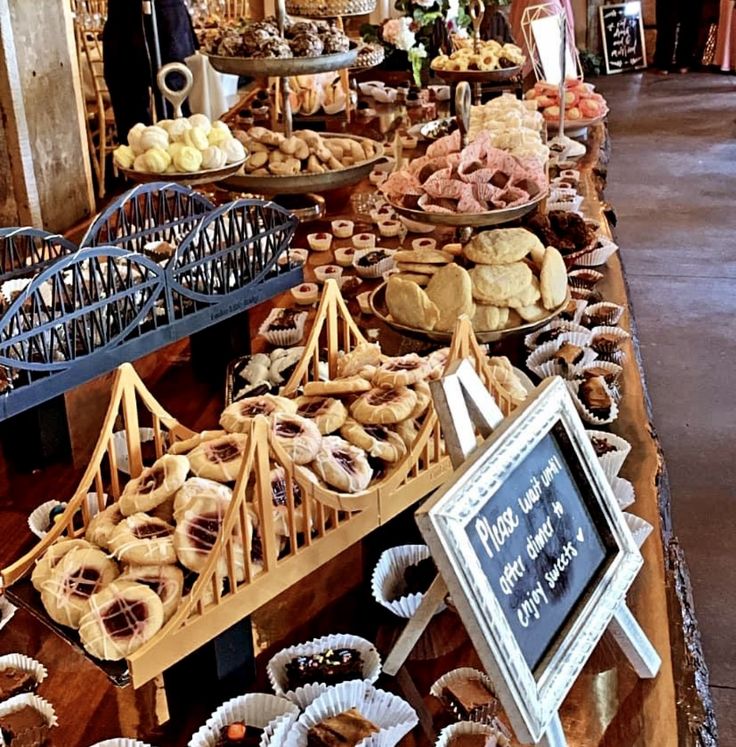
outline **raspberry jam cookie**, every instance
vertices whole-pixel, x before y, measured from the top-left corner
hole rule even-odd
[[[430,372],[429,362],[415,353],[410,353],[403,356],[391,358],[385,361],[378,366],[373,378],[374,384],[387,387],[402,386],[408,386],[426,378]]]
[[[363,450],[337,436],[328,436],[323,439],[312,465],[313,469],[324,482],[341,492],[350,493],[355,493],[366,489],[372,478],[372,470]]]
[[[144,469],[138,477],[128,482],[121,495],[119,502],[121,512],[126,516],[139,512],[149,511],[162,503],[179,489],[186,479],[190,466],[187,457],[165,454],[149,468]]]
[[[221,482],[230,482],[236,480],[241,464],[247,443],[247,438],[244,434],[234,433],[204,442],[190,452],[189,459],[192,470],[197,476]]]
[[[258,415],[270,417],[279,412],[295,414],[296,406],[292,400],[274,395],[267,394],[259,396],[243,398],[228,406],[222,413],[220,419],[220,425],[227,431],[231,433],[245,433],[248,429],[252,420]]]
[[[276,441],[286,452],[296,464],[305,464],[311,462],[319,448],[322,437],[317,425],[312,421],[304,417],[283,413],[278,413],[273,417],[272,426],[272,432]]]
[[[354,419],[363,424],[388,424],[397,423],[408,418],[416,406],[417,402],[417,396],[415,392],[405,386],[398,386],[391,388],[374,388],[359,397],[350,407],[350,412]]]

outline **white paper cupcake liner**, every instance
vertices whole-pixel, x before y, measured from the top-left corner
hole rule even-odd
[[[590,252],[580,257],[575,264],[584,267],[597,267],[605,264],[608,260],[618,249],[618,245],[611,241],[603,237],[599,237],[595,248]]]
[[[430,557],[430,553],[427,545],[403,545],[388,549],[382,553],[372,575],[371,586],[374,599],[384,607],[399,617],[410,619],[415,613],[425,596],[421,593],[412,593],[393,600],[389,598],[392,589],[397,588],[401,582],[406,568]],[[438,612],[446,608],[443,604]]]
[[[118,431],[112,434],[113,447],[116,458],[118,470],[130,476],[130,467],[126,436],[126,431]],[[154,440],[154,430],[151,428],[139,428],[139,437],[141,444],[146,443]]]
[[[565,332],[575,332],[583,334],[589,339],[590,335],[590,330],[580,324],[579,322],[556,319],[538,330],[524,337],[525,347],[532,352],[541,346],[537,344],[537,340],[546,332],[557,329],[561,329]],[[581,306],[576,315],[581,314],[588,302],[582,301],[577,301]],[[548,344],[555,341],[552,340],[542,344]]]
[[[582,317],[586,324],[586,327],[593,328],[603,326],[616,327],[620,321],[625,310],[623,306],[608,301],[604,301],[599,303],[588,305]],[[590,319],[591,315],[603,317],[603,324],[590,324]]]
[[[292,690],[288,690],[288,679],[286,673],[286,665],[296,656],[308,656],[340,648],[351,648],[359,651],[363,662],[363,678],[357,682],[374,683],[381,673],[381,658],[373,644],[363,638],[349,634],[332,634],[284,649],[273,656],[267,666],[267,674],[275,693],[288,699],[304,709],[330,687],[329,684],[316,682]]]
[[[596,270],[587,269],[581,269],[573,270],[568,273],[568,282],[572,290],[592,290],[603,280],[604,274]]]
[[[618,351],[623,352],[623,344],[630,339],[630,335],[627,331],[615,326],[599,326],[591,329],[591,346],[595,346],[596,338],[602,334],[609,334],[618,340],[618,345],[615,349],[609,350],[597,350],[599,356],[604,358]]]
[[[48,726],[41,729],[30,730],[31,732],[29,736],[38,736],[37,744],[45,743],[48,730],[57,725],[58,721],[53,707],[48,701],[34,694],[27,693],[18,695],[8,699],[0,703],[0,718],[15,712],[26,706],[30,706],[40,712],[46,719]],[[0,747],[5,747],[6,743],[0,732]]]
[[[582,401],[578,394],[580,381],[574,381],[568,380],[566,383],[581,417],[586,422],[595,425],[605,425],[613,422],[617,419],[619,412],[618,406],[611,392],[612,402],[609,414],[606,419],[601,418],[593,414]]]
[[[446,687],[454,682],[462,681],[475,680],[480,681],[484,687],[490,691],[495,697],[496,692],[490,677],[485,673],[479,670],[472,668],[465,667],[449,671],[437,680],[432,686],[430,690],[431,695],[441,701],[445,708],[459,719],[460,715],[456,713],[444,696],[443,692]],[[490,724],[494,722],[496,714],[501,707],[500,702],[497,701],[495,708],[491,708],[488,712],[479,715],[476,721],[480,723]]]
[[[304,333],[304,329],[308,316],[308,312],[299,312],[294,319],[294,328],[285,330],[269,330],[269,326],[280,314],[282,310],[278,308],[273,308],[260,327],[258,334],[262,336],[271,344],[280,347],[290,347],[297,344],[302,340]]]
[[[444,728],[440,733],[435,743],[435,747],[449,747],[454,738],[464,734],[481,734],[490,737],[495,737],[497,747],[508,747],[511,743],[507,735],[502,732],[497,726],[488,724],[466,721],[462,721],[450,725]]]
[[[353,258],[353,267],[355,271],[361,278],[374,279],[381,278],[384,273],[394,268],[394,264],[393,252],[390,252],[388,257],[368,267],[363,267],[357,264],[359,259],[363,256],[372,252],[381,250],[379,249],[365,249],[356,251]]]
[[[282,744],[288,731],[299,715],[299,708],[285,698],[264,693],[253,693],[236,697],[224,703],[213,712],[206,722],[190,739],[189,747],[214,747],[216,743],[221,729],[235,722],[242,722],[264,730],[260,742],[261,747],[267,747],[272,744],[276,747]]]
[[[18,608],[11,604],[4,595],[0,595],[0,630],[8,624],[15,614]]]
[[[624,511],[624,516],[634,539],[638,547],[641,548],[643,544],[654,528],[652,524],[641,518],[633,514]]]
[[[624,439],[616,435],[603,431],[587,430],[590,439],[596,438],[604,440],[615,447],[615,451],[609,452],[597,457],[610,483],[617,477],[619,472],[631,450],[631,444]]]
[[[127,738],[112,738],[90,745],[90,747],[153,747],[149,743],[143,742],[139,740]]]
[[[48,675],[48,671],[41,663],[34,659],[25,655],[17,653],[13,653],[0,656],[0,671],[7,669],[14,669],[32,673],[36,679],[37,685],[40,685]]]
[[[322,695],[309,705],[289,732],[285,747],[306,747],[309,729],[324,720],[354,708],[358,710],[362,716],[374,724],[380,731],[357,743],[356,747],[394,747],[419,722],[416,713],[407,702],[395,695],[376,689],[364,682],[352,681],[338,684],[326,690]]]
[[[564,378],[574,377],[580,371],[594,362],[598,355],[588,346],[589,335],[577,332],[562,333],[557,339],[536,348],[527,359],[526,364],[529,369],[541,378],[558,375]],[[584,349],[583,356],[580,362],[571,367],[566,367],[552,359],[554,355],[565,342],[577,345]]]
[[[547,211],[579,212],[581,206],[584,198],[579,195],[571,200],[551,202],[553,201],[547,202]]]
[[[622,510],[632,505],[636,499],[635,489],[631,482],[620,477],[616,477],[611,481],[611,486],[619,506]]]
[[[57,506],[62,506],[66,507],[67,503],[56,500],[50,500],[37,507],[29,516],[27,522],[30,531],[39,539],[43,539],[47,534],[50,522],[50,512]],[[90,518],[96,515],[100,511],[97,498],[97,493],[87,493],[87,501]],[[103,508],[106,506],[108,497],[107,494],[103,494]]]
[[[581,377],[588,370],[592,368],[600,368],[604,370],[615,377],[613,381],[607,383],[612,392],[615,396],[621,385],[621,381],[620,378],[623,373],[623,368],[618,364],[603,360],[597,359],[590,365],[580,371]]]

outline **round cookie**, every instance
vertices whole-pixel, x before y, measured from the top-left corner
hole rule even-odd
[[[277,412],[287,412],[293,414],[296,410],[294,403],[289,399],[273,395],[266,394],[260,396],[244,398],[228,406],[222,413],[219,421],[221,426],[230,433],[242,433],[246,432],[253,418],[260,414],[269,417]]]
[[[415,407],[417,402],[417,394],[403,385],[389,389],[376,388],[360,396],[350,407],[350,412],[353,418],[362,424],[387,424],[398,423],[408,418]]]
[[[530,306],[539,300],[541,297],[539,282],[536,277],[533,276],[530,284],[523,289],[520,294],[511,297],[506,300],[506,305],[512,308],[517,308]]]
[[[152,590],[162,602],[164,618],[164,623],[168,621],[178,607],[182,597],[184,578],[182,570],[174,565],[131,565],[118,577],[117,582],[130,581],[142,584]]]
[[[542,302],[546,309],[551,310],[561,305],[566,298],[568,285],[567,270],[561,254],[556,248],[549,246],[545,250],[540,277],[540,286]]]
[[[97,659],[113,661],[125,658],[134,652],[159,631],[164,621],[163,604],[157,594],[145,585],[131,581],[116,581],[90,598],[88,609],[81,620],[79,630],[81,642],[87,651]]]
[[[478,303],[476,306],[474,314],[472,318],[472,326],[475,331],[493,331],[503,329],[505,326],[509,316],[509,308]]]
[[[438,308],[440,315],[434,328],[440,331],[452,331],[459,317],[464,314],[472,317],[474,309],[471,278],[469,273],[458,264],[452,263],[444,266],[433,276],[428,285],[426,291],[429,298]]]
[[[290,537],[286,470],[281,466],[275,466],[270,472],[271,491],[274,510],[274,530],[279,537]],[[296,533],[305,533],[307,525],[304,514],[303,499],[301,489],[297,482],[292,479],[291,484],[294,508],[294,520]]]
[[[497,265],[508,264],[520,261],[530,253],[538,252],[545,249],[537,236],[523,228],[505,228],[481,232],[476,236],[464,247],[464,254],[470,260],[479,264]]]
[[[71,549],[54,568],[42,585],[41,598],[44,607],[51,618],[59,624],[78,629],[81,617],[86,610],[90,596],[102,589],[116,578],[119,572],[116,563],[110,559],[99,549],[87,547]]]
[[[344,423],[347,417],[347,409],[341,401],[332,397],[311,397],[301,396],[295,400],[297,407],[297,415],[313,420],[322,435],[327,435],[339,429]]]
[[[319,448],[322,437],[318,427],[313,421],[301,416],[284,413],[278,413],[273,417],[272,426],[272,432],[275,440],[296,464],[305,464],[311,462]]]
[[[355,493],[366,489],[372,478],[372,470],[362,449],[337,436],[328,436],[324,438],[312,464],[315,473],[326,483],[340,492],[349,493]]]
[[[93,545],[87,540],[79,539],[61,538],[51,545],[36,563],[32,572],[31,579],[32,584],[36,591],[41,592],[44,583],[49,577],[53,570],[64,557],[68,553],[74,549],[85,548],[93,549]]]
[[[230,501],[232,497],[232,490],[227,486],[213,480],[199,477],[192,477],[187,480],[175,495],[172,508],[174,515],[185,509],[192,500],[197,497],[203,495],[207,495],[216,497],[226,501]]]
[[[527,306],[516,307],[516,310],[520,317],[525,321],[531,323],[539,321],[549,315],[549,313],[540,302],[536,302]]]
[[[361,424],[350,417],[340,430],[340,435],[346,440],[362,449],[372,456],[387,462],[396,462],[406,454],[407,449],[399,434],[385,426]]]
[[[247,444],[247,438],[244,434],[232,433],[202,443],[191,451],[188,456],[191,467],[196,476],[221,482],[228,482],[235,481],[238,475]]]
[[[410,353],[406,355],[390,358],[377,367],[373,377],[373,383],[380,387],[389,387],[408,386],[426,378],[430,370],[428,361],[415,353]]]
[[[526,287],[532,284],[533,275],[530,269],[523,261],[504,265],[479,265],[473,268],[470,272],[473,284],[473,297],[482,303],[497,305],[507,305],[505,300],[519,296]]]
[[[370,382],[361,376],[357,375],[348,376],[348,377],[324,381],[318,381],[308,382],[303,386],[304,395],[309,397],[316,396],[327,396],[334,395],[353,394],[368,391],[371,387]]]
[[[104,549],[109,549],[108,544],[111,536],[115,528],[124,517],[118,503],[114,503],[95,515],[90,521],[85,532],[85,539],[89,542],[94,544]]]
[[[149,511],[162,503],[179,489],[184,482],[190,469],[188,457],[165,454],[150,467],[143,470],[138,477],[128,482],[121,495],[119,501],[120,509],[123,515],[128,516],[135,513]]]
[[[115,528],[109,540],[109,549],[114,556],[123,563],[144,565],[151,564],[175,564],[177,559],[173,543],[173,535],[174,527],[161,520],[143,513],[138,513],[124,519]]]
[[[428,330],[433,330],[439,318],[439,311],[436,306],[428,297],[425,291],[415,283],[397,278],[395,275],[389,277],[386,287],[386,301],[389,311],[396,322],[410,327]]]

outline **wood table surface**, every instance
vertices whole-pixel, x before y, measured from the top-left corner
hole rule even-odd
[[[671,531],[666,477],[639,362],[636,334],[619,253],[608,262],[600,289],[605,299],[628,307],[621,324],[634,336],[628,347],[620,415],[610,430],[626,439],[634,447],[620,474],[634,485],[637,500],[629,510],[656,527],[641,549],[646,562],[629,594],[628,604],[662,658],[662,670],[655,680],[638,680],[611,637],[606,634],[562,705],[561,716],[569,744],[590,747],[666,747],[715,744],[713,719],[707,689],[702,686],[702,660],[695,622],[688,607],[687,569]],[[247,684],[242,679],[218,683],[213,673],[208,651],[166,673],[172,721],[151,732],[139,693],[112,685],[103,672],[89,659],[22,608],[0,632],[0,653],[21,652],[41,660],[50,672],[39,691],[55,708],[60,721],[49,742],[58,747],[84,747],[104,738],[123,735],[147,738],[154,745],[186,745],[192,733],[222,700],[249,689],[268,690],[264,667],[270,653],[284,645],[329,632],[353,632],[372,638],[384,655],[401,629],[400,623],[372,600],[368,584],[374,562],[382,550],[395,544],[420,540],[410,511],[401,515],[256,614],[253,619],[258,656],[255,682]],[[64,499],[73,492],[102,414],[111,376],[106,376],[67,396],[67,407],[74,416],[76,462],[65,460],[22,475],[3,459],[0,468],[1,566],[15,559],[34,543],[25,523],[31,508],[50,498]],[[434,680],[449,669],[479,662],[455,613],[448,611],[436,616],[411,657],[401,678],[381,677],[377,685],[403,694],[421,711],[422,723],[401,744],[424,746],[448,718],[427,693]],[[181,341],[135,364],[162,405],[187,426],[197,429],[214,427],[223,404],[222,370],[205,377],[195,375],[189,341]],[[599,218],[604,207],[599,199],[605,130],[602,126],[591,131],[588,154],[581,164],[586,214]],[[378,329],[381,344],[391,352],[418,347],[359,312],[350,302],[363,329]],[[367,183],[329,198],[330,219],[340,216],[357,220],[350,197],[371,191]],[[523,364],[524,354],[519,342],[502,346],[517,365]],[[250,312],[250,329],[255,330],[271,306],[266,304]],[[330,227],[326,222],[301,226],[293,245],[299,245],[306,233]],[[312,255],[305,275],[310,279],[313,265],[328,261],[328,255]],[[289,294],[274,300],[277,305],[291,304]]]

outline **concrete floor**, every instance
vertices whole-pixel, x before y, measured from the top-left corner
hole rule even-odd
[[[596,82],[612,108],[609,119],[613,148],[606,196],[618,214],[618,236],[630,285],[657,429],[661,438],[671,481],[674,527],[688,559],[722,745],[736,745],[736,557],[734,541],[736,534],[736,407],[732,387],[736,347],[736,77],[714,74],[671,75],[663,78],[647,73],[600,78]]]

